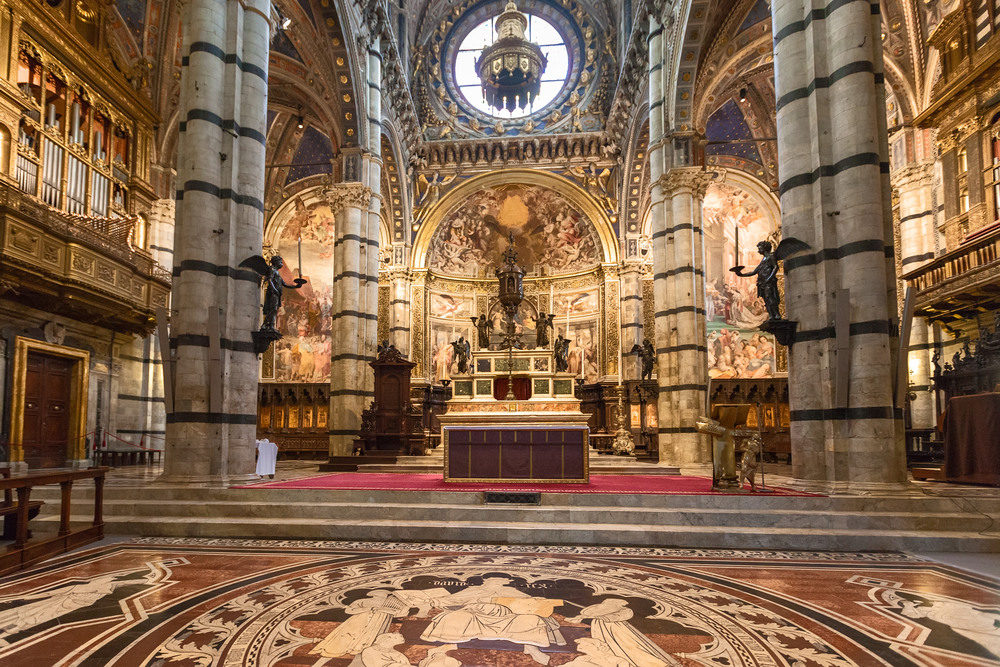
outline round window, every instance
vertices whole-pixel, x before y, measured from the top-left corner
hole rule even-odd
[[[565,87],[569,73],[569,50],[561,34],[550,22],[536,15],[526,14],[528,18],[527,39],[540,47],[547,60],[546,66],[541,78],[541,88],[531,107],[511,111],[495,109],[487,103],[483,93],[476,64],[483,50],[494,42],[497,36],[495,29],[496,17],[484,21],[471,30],[461,43],[454,60],[454,81],[459,93],[470,106],[488,115],[501,118],[521,118],[540,111],[552,102]]]

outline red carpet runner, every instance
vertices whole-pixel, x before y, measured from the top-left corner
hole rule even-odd
[[[287,481],[253,484],[233,488],[256,489],[358,490],[471,492],[494,491],[598,494],[705,495],[745,495],[733,493],[712,492],[710,478],[693,476],[597,475],[591,475],[589,484],[539,484],[445,483],[440,474],[334,473]],[[807,497],[818,495],[775,487],[768,487],[770,495]]]

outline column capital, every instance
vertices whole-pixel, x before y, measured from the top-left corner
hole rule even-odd
[[[902,190],[929,185],[933,177],[934,162],[916,162],[905,165],[891,174],[891,180],[893,187]]]
[[[712,179],[712,174],[706,172],[699,168],[674,168],[659,178],[658,183],[664,191],[665,196],[668,193],[673,194],[679,191],[689,191],[698,198],[703,198]]]
[[[344,209],[350,207],[367,210],[374,192],[369,188],[360,183],[351,182],[349,183],[341,183],[328,186],[323,189],[323,197],[330,206],[332,212],[335,216]]]

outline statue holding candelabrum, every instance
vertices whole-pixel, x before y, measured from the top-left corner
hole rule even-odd
[[[785,238],[774,248],[770,241],[762,241],[757,244],[758,253],[762,256],[761,262],[749,273],[743,273],[744,265],[738,265],[729,270],[740,277],[757,277],[757,294],[764,302],[769,318],[760,328],[774,334],[780,344],[788,346],[794,342],[794,333],[798,323],[780,317],[780,295],[778,285],[778,262],[786,259],[797,253],[810,249],[809,244],[794,238]],[[737,261],[739,261],[739,246],[737,237]]]

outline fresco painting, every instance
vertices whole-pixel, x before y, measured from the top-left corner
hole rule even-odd
[[[777,225],[750,193],[726,184],[712,184],[706,193],[703,210],[706,239],[706,317],[708,321],[708,349],[710,376],[714,379],[753,378],[773,377],[777,368],[774,338],[758,329],[768,317],[762,298],[757,295],[756,278],[740,278],[728,270],[731,266],[744,265],[746,272],[751,270],[761,261],[756,246],[761,240],[774,242],[778,239]],[[736,246],[738,228],[739,257]]]
[[[579,376],[582,368],[582,374],[585,378],[587,383],[593,383],[598,381],[600,377],[600,361],[599,323],[595,318],[581,321],[571,321],[569,325],[569,336],[566,335],[566,323],[556,322],[555,335],[562,335],[570,339],[570,344],[568,352],[569,372]]]
[[[298,238],[302,238],[302,274],[309,282],[300,290],[286,290],[276,325],[285,338],[275,343],[274,380],[281,382],[329,383],[332,340],[332,296],[334,217],[328,205],[321,202],[307,205],[301,198],[295,198],[290,215],[283,225],[276,249],[285,260],[283,273],[286,283],[291,283],[298,274]]]
[[[432,377],[433,383],[440,384],[442,380],[451,379],[451,376],[458,373],[457,363],[451,343],[462,337],[470,341],[473,333],[471,321],[450,320],[446,321],[432,319],[430,323],[430,342]]]
[[[509,234],[513,232],[519,263],[529,272],[544,266],[549,273],[566,273],[591,269],[602,261],[602,249],[598,235],[591,222],[561,195],[545,187],[513,184],[484,189],[470,196],[456,209],[448,213],[438,226],[430,243],[427,265],[433,271],[449,275],[482,276],[491,275],[492,268],[501,264],[501,254],[506,248]]]

